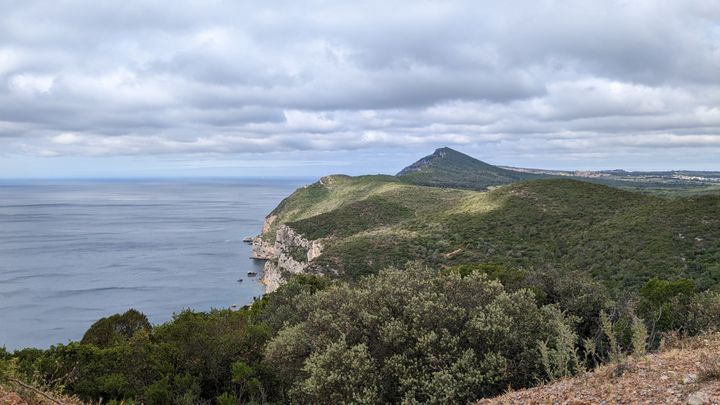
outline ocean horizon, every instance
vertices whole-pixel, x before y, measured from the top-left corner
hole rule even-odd
[[[264,293],[259,281],[264,263],[250,259],[250,246],[242,241],[244,237],[257,235],[261,230],[264,217],[285,197],[297,188],[313,180],[305,178],[189,178],[113,179],[0,179],[0,278],[0,346],[12,350],[28,347],[46,348],[54,344],[78,340],[92,323],[101,318],[133,308],[146,314],[154,325],[170,320],[173,314],[188,309],[200,311],[246,305]],[[258,272],[258,276],[253,278],[247,276],[248,271]]]

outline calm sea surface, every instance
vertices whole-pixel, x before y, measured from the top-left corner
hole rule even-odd
[[[260,233],[263,219],[284,197],[309,180],[203,180],[52,181],[0,182],[0,345],[12,349],[32,346],[45,348],[52,344],[80,339],[87,328],[98,318],[133,308],[143,311],[154,324],[169,320],[173,313],[187,308],[202,310],[248,304],[264,291],[258,281],[263,264],[249,259],[250,246],[241,242],[243,237]],[[246,273],[251,270],[259,272],[258,278],[248,278]]]

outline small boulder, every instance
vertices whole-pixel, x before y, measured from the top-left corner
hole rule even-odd
[[[710,395],[702,391],[698,391],[688,396],[687,403],[689,405],[703,405],[711,403],[711,399]]]
[[[697,374],[691,373],[685,376],[682,381],[684,383],[682,384],[686,384],[695,383],[696,382],[698,378]]]

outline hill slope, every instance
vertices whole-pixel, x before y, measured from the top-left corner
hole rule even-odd
[[[308,255],[307,247],[287,246],[297,265],[293,270],[335,274],[345,278],[354,278],[377,271],[388,266],[400,266],[409,260],[419,260],[436,267],[467,263],[489,262],[526,269],[547,266],[587,272],[613,286],[637,286],[654,276],[670,278],[679,276],[693,278],[702,289],[720,284],[720,195],[671,199],[647,195],[569,179],[547,179],[507,185],[488,192],[420,186],[406,183],[390,176],[327,176],[320,182],[297,191],[274,210],[263,238],[274,243],[276,230],[282,225],[309,241],[317,241],[323,248]]]
[[[593,372],[562,380],[543,386],[509,393],[500,397],[480,401],[478,405],[505,404],[544,404],[639,403],[670,403],[705,404],[718,403],[720,393],[720,335],[714,334],[681,341],[677,346],[658,353],[630,359],[620,365],[605,365]]]
[[[401,181],[413,184],[438,187],[459,188],[477,190],[484,190],[490,187],[526,180],[550,177],[542,174],[527,173],[504,169],[486,163],[446,147],[438,149],[432,154],[421,159],[399,172],[397,176]]]

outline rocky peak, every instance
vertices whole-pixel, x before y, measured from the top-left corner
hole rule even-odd
[[[417,172],[421,170],[425,167],[429,165],[434,161],[445,157],[449,154],[456,151],[448,147],[443,147],[435,150],[433,154],[424,157],[407,167],[400,171],[396,176],[402,176],[411,173]]]

